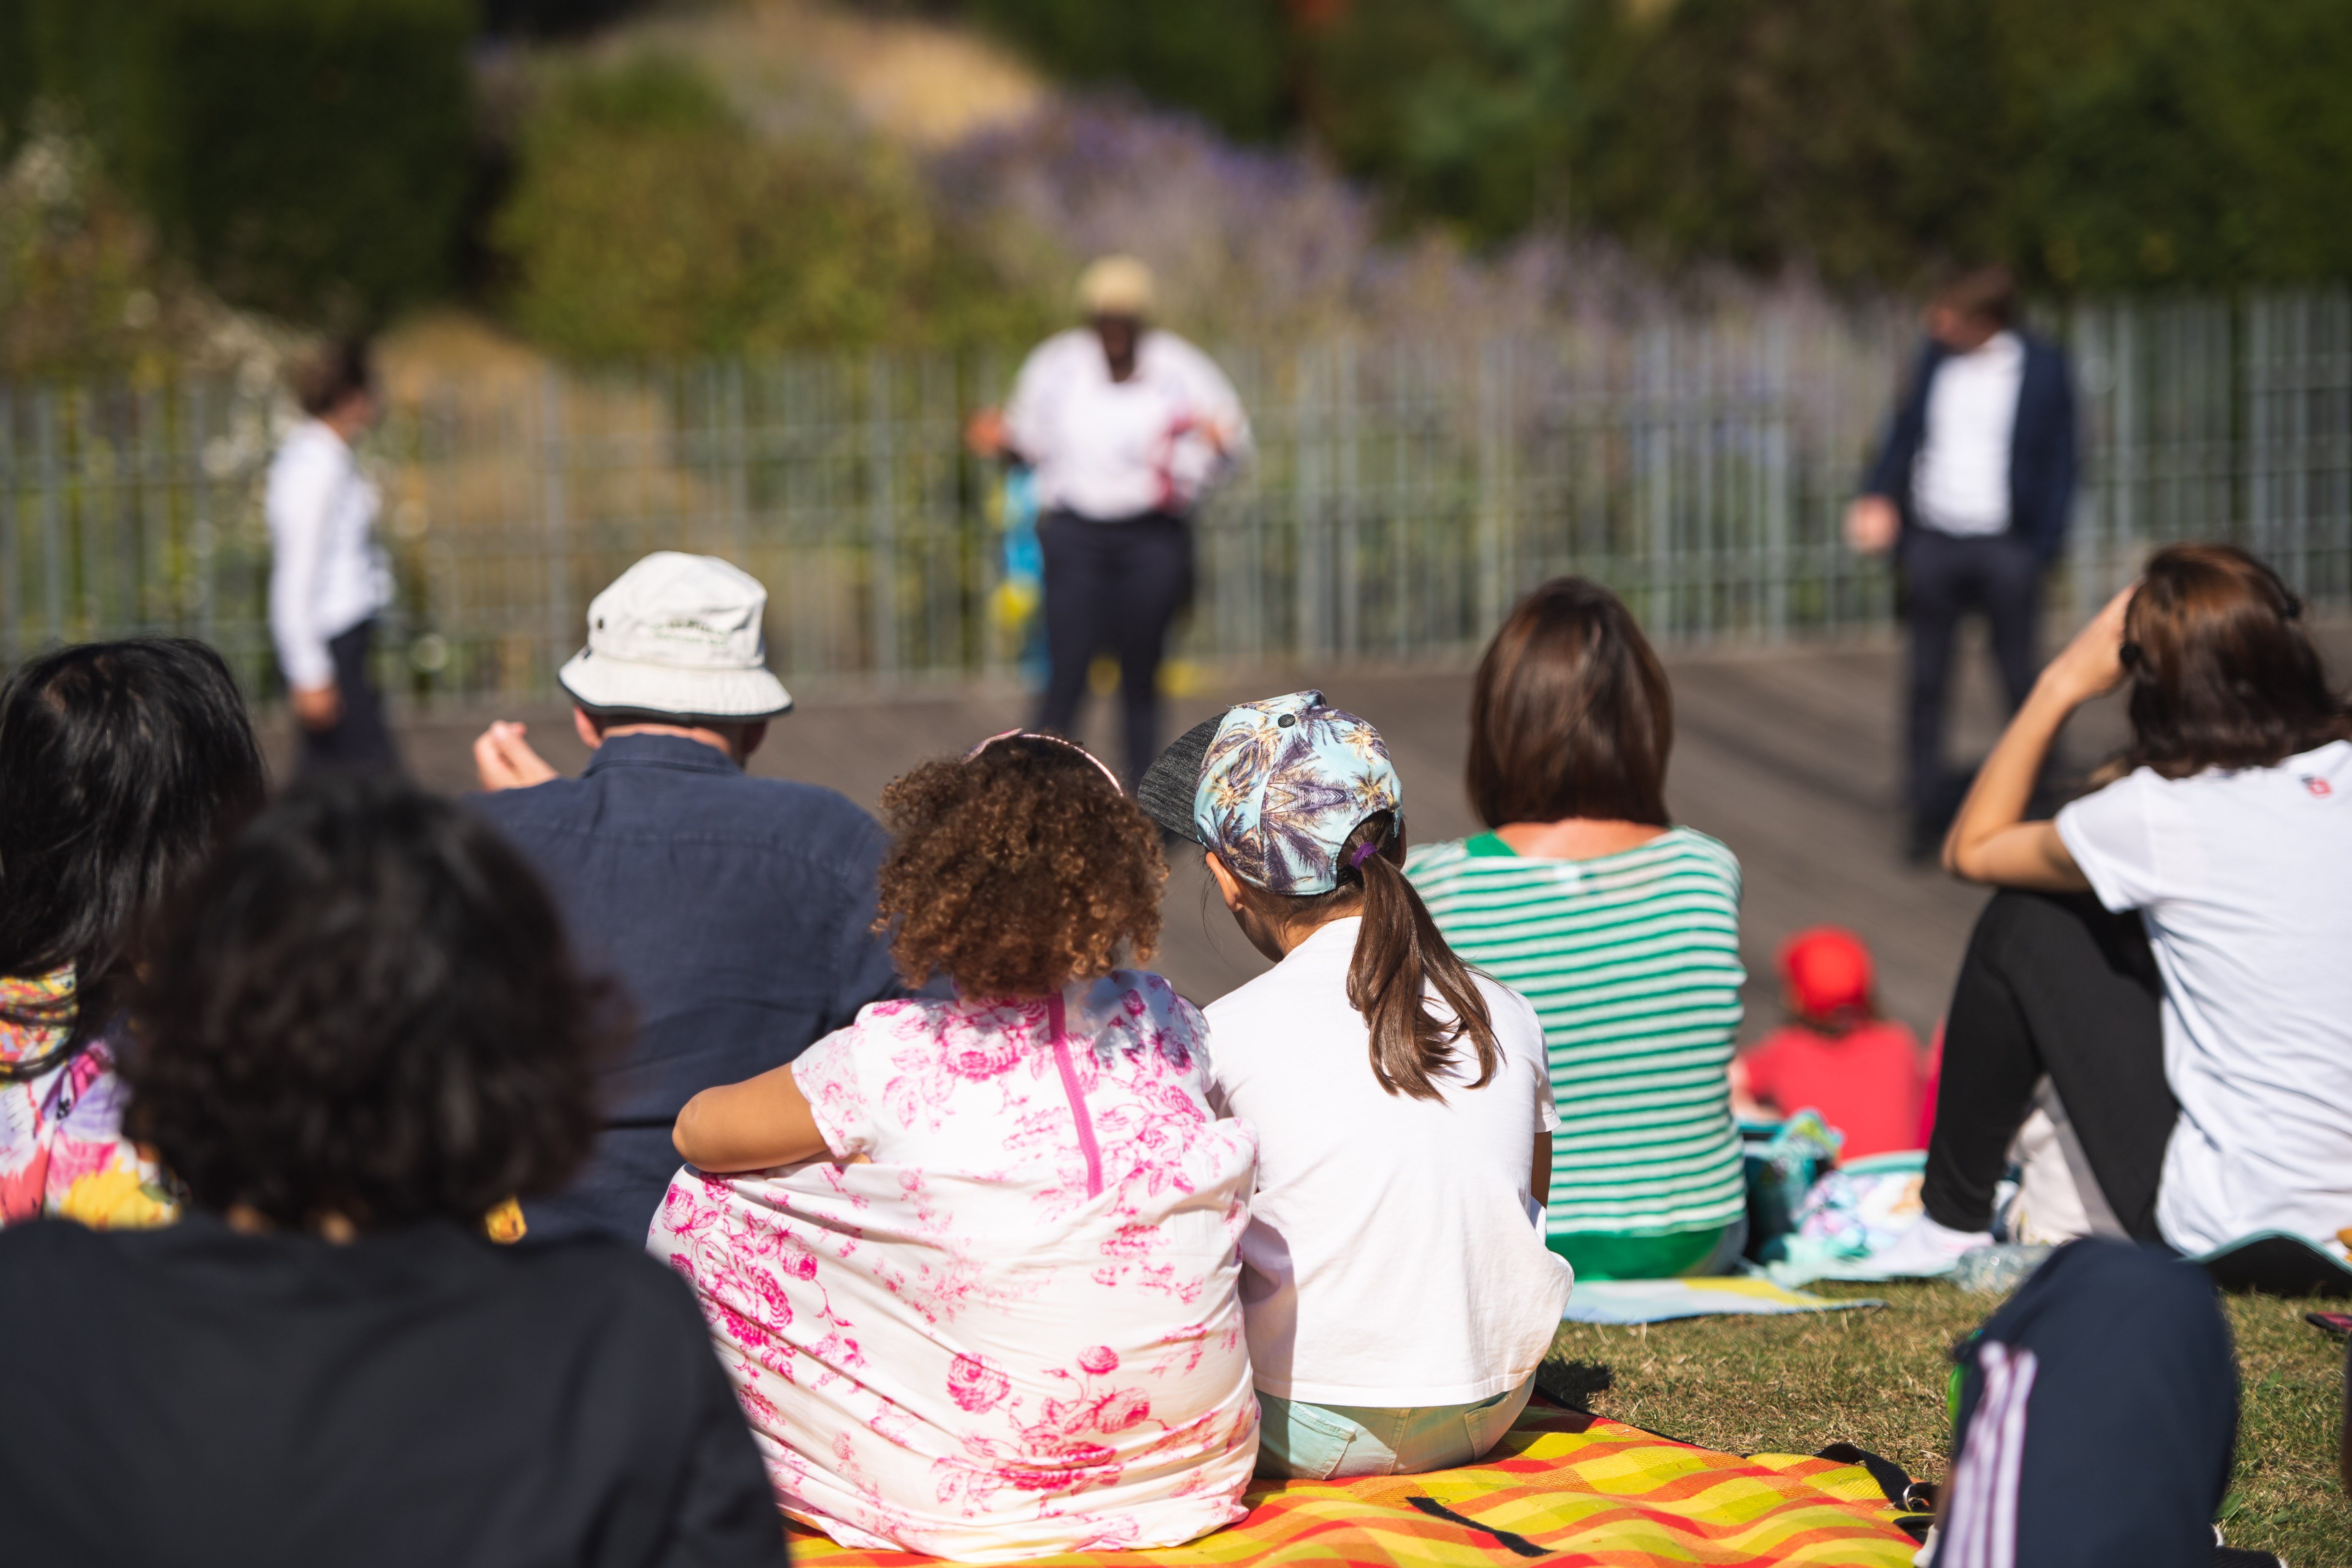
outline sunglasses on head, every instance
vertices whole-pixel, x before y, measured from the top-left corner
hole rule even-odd
[[[1104,763],[1083,747],[1061,736],[1015,728],[986,738],[971,748],[962,758],[967,763],[977,758],[989,748],[1001,742],[1014,740],[1032,740],[1064,748],[1083,758],[1096,768],[1110,784],[1115,793],[1122,793],[1122,787],[1115,773]]]

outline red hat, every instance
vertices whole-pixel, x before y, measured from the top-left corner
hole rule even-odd
[[[1838,927],[1822,926],[1796,933],[1782,946],[1779,962],[1780,972],[1799,1012],[1811,1018],[1828,1018],[1843,1010],[1862,1009],[1868,1005],[1873,984],[1873,963],[1867,949],[1855,934]]]

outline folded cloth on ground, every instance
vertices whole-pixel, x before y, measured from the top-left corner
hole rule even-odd
[[[1831,1311],[1885,1305],[1876,1299],[1833,1300],[1786,1289],[1762,1278],[1726,1278],[1578,1282],[1562,1314],[1563,1321],[1608,1324],[1634,1324],[1713,1315],[1769,1315],[1811,1311]]]
[[[1153,1568],[1250,1568],[1276,1564],[1364,1565],[1368,1568],[1465,1568],[1544,1560],[1561,1568],[1633,1568],[1636,1565],[1835,1564],[1840,1568],[1909,1568],[1916,1543],[1892,1521],[1900,1514],[1864,1466],[1790,1455],[1737,1456],[1703,1449],[1579,1412],[1538,1403],[1528,1409],[1498,1447],[1481,1463],[1423,1476],[1370,1478],[1342,1483],[1258,1481],[1244,1497],[1250,1511],[1242,1521],[1189,1543],[1148,1553]],[[795,1527],[789,1536],[799,1568],[908,1568],[937,1561],[916,1554],[850,1549]],[[1138,1554],[1105,1550],[1033,1559],[1038,1568],[1136,1568]]]
[[[1921,1215],[1920,1192],[1925,1163],[1924,1152],[1894,1152],[1854,1161],[1822,1177],[1807,1195],[1797,1215],[1794,1233],[1775,1240],[1763,1253],[1767,1275],[1776,1285],[1793,1290],[1822,1279],[1872,1281],[1894,1278],[1872,1258]]]

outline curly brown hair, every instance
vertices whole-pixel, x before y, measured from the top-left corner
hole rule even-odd
[[[968,759],[929,761],[892,783],[881,796],[882,816],[896,839],[879,872],[877,931],[893,930],[892,959],[910,984],[944,973],[968,996],[1017,996],[1052,994],[1071,981],[1108,973],[1123,956],[1148,961],[1156,947],[1167,868],[1155,827],[1085,753],[1062,742],[1020,735],[992,743]]]

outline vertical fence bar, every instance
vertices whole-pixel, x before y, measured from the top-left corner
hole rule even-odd
[[[530,678],[534,689],[542,677],[550,677],[567,656],[575,634],[569,605],[569,542],[570,538],[565,398],[561,372],[550,366],[541,376],[540,419],[541,531],[547,554],[544,565],[544,652]]]

